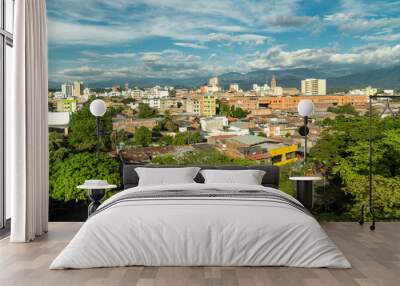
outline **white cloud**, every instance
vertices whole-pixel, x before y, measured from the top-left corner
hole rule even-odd
[[[372,18],[360,17],[355,14],[351,13],[335,13],[337,14],[332,14],[325,17],[326,22],[337,26],[341,31],[346,32],[360,32],[372,30],[377,29],[381,29],[389,27],[398,27],[400,24],[400,18]]]
[[[61,70],[52,74],[57,77],[87,76],[97,80],[108,79],[112,76],[127,77],[163,77],[178,78],[234,71],[246,72],[253,69],[268,68],[272,69],[302,67],[319,67],[369,65],[383,66],[399,63],[398,44],[400,37],[400,4],[399,0],[374,1],[340,0],[333,10],[327,11],[314,10],[320,15],[311,14],[314,5],[300,0],[217,0],[190,1],[184,0],[85,0],[48,0],[48,25],[50,49],[51,70]],[[148,39],[155,40],[154,44],[149,45],[154,52],[145,53],[133,50],[132,45]],[[325,34],[315,49],[316,41],[309,34],[315,34],[327,27],[326,32],[333,34],[329,45]],[[332,42],[345,43],[346,48],[361,40],[368,44],[357,48],[340,49],[340,45],[335,46]],[[279,43],[300,43],[301,49],[293,44],[289,48]],[[77,47],[82,48],[81,57],[75,56]],[[181,47],[179,51],[175,50],[156,51],[166,47],[171,49]],[[276,45],[266,51],[265,45]],[[311,42],[301,42],[304,38],[311,39]],[[147,46],[137,45],[143,50]],[[51,54],[56,48],[58,53]],[[156,41],[163,41],[159,46]],[[66,45],[77,45],[72,48]],[[122,63],[123,67],[115,68]]]
[[[274,40],[270,37],[260,35],[252,34],[239,34],[233,35],[222,33],[212,33],[208,35],[208,40],[211,41],[222,42],[220,43],[229,44],[236,43],[243,44],[241,43],[259,45],[264,44],[264,42],[270,43]]]
[[[281,47],[277,46],[278,47],[273,47],[264,52],[252,54],[243,61],[249,69],[260,69],[267,68],[272,69],[291,68],[313,66],[318,65],[326,60],[327,56],[330,53],[329,49],[301,49],[294,51],[284,51]]]
[[[209,49],[204,45],[198,44],[186,42],[177,42],[173,44],[176,46],[185,47],[187,48],[198,49]]]
[[[70,76],[77,77],[94,76],[99,75],[103,73],[103,69],[92,67],[85,65],[87,66],[83,66],[76,68],[69,68],[63,69],[57,72],[58,75]]]
[[[101,54],[96,52],[88,51],[82,51],[81,54],[82,55],[92,58],[103,58],[114,59],[123,58],[121,59],[128,58],[132,58],[136,56],[136,53],[131,53],[127,52],[123,53],[117,53]]]
[[[207,41],[209,34],[230,33],[232,37],[244,38],[256,35],[259,37],[252,42],[261,43],[265,40],[259,33],[268,31],[273,32],[289,29],[308,28],[310,21],[314,21],[318,17],[314,16],[298,15],[301,11],[299,6],[300,0],[283,0],[279,1],[271,0],[262,1],[254,0],[243,1],[237,0],[209,0],[197,1],[175,0],[138,0],[134,1],[126,0],[100,0],[92,1],[70,0],[53,0],[48,3],[49,35],[50,43],[60,44],[105,45],[129,42],[141,39],[155,37],[167,37],[172,39],[176,42],[190,42],[203,43]],[[244,43],[246,39],[231,41],[231,43]],[[253,41],[250,38],[247,42]]]
[[[400,33],[389,34],[385,33],[381,34],[382,33],[378,33],[376,34],[360,36],[360,40],[361,39],[365,41],[380,42],[389,42],[400,41]]]
[[[332,63],[359,64],[363,64],[366,65],[373,64],[377,66],[384,66],[389,65],[396,64],[400,62],[400,44],[393,46],[380,46],[375,49],[371,48],[367,49],[357,53],[353,53],[333,54],[329,57],[329,61]]]
[[[336,66],[355,65],[363,65],[386,66],[400,63],[400,44],[393,46],[386,46],[368,45],[358,49],[354,49],[354,51],[349,53],[341,53],[334,49],[327,48],[321,49],[301,49],[293,51],[285,51],[280,47],[273,47],[264,52],[252,54],[241,59],[241,64],[247,67],[248,70],[257,69],[282,69],[289,68],[312,67],[312,68],[325,66],[329,65],[332,69]]]
[[[397,29],[400,25],[400,18],[397,16],[400,11],[400,2],[396,0],[374,1],[343,0],[341,0],[338,8],[334,14],[327,15],[323,18],[326,24],[336,26],[341,31],[347,33],[357,33],[387,29]]]
[[[50,43],[61,44],[97,45],[105,45],[130,41],[138,37],[138,34],[131,29],[124,27],[111,26],[91,25],[86,25],[56,21],[49,19],[48,22],[48,34]]]
[[[152,52],[140,53],[129,66],[117,67],[101,67],[85,65],[62,69],[52,74],[51,76],[53,80],[70,80],[78,78],[82,80],[94,82],[100,82],[106,80],[111,80],[115,78],[125,78],[123,79],[153,77],[162,78],[184,78],[202,75],[208,75],[216,71],[215,67],[209,63],[204,61],[198,56],[181,52],[177,50],[165,50],[161,52]],[[218,72],[223,71],[222,69],[217,69]]]

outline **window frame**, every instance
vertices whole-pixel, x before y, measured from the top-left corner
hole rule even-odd
[[[0,11],[1,15],[0,28],[0,64],[1,62],[0,71],[0,235],[9,228],[9,220],[7,223],[6,212],[6,204],[5,181],[5,125],[5,103],[6,83],[5,79],[6,73],[6,62],[7,56],[6,54],[7,46],[13,48],[13,34],[6,30],[6,23],[7,19],[6,10],[6,0],[0,0]],[[14,6],[12,10],[14,13],[15,0],[11,0],[12,5]],[[10,16],[13,18],[14,15]]]

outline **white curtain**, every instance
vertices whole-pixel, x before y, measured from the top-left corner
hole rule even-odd
[[[48,126],[47,121],[48,99],[48,74],[46,0],[17,0],[15,4],[14,58],[13,81],[13,95],[6,99],[6,165],[7,169],[6,178],[6,185],[11,191],[11,231],[10,242],[26,242],[30,241],[46,232],[48,228]]]

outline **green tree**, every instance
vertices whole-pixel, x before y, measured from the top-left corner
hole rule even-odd
[[[120,106],[111,106],[109,109],[109,111],[113,117],[114,116],[120,114],[124,109],[124,107]]]
[[[136,100],[130,97],[126,97],[128,98],[125,98],[121,101],[126,105],[127,105],[131,103],[135,103],[136,101]]]
[[[168,92],[170,97],[176,97],[176,90],[174,89],[170,89]]]
[[[173,139],[173,137],[168,135],[165,135],[161,137],[159,141],[159,145],[162,146],[168,146],[173,144],[174,137]]]
[[[101,179],[106,180],[111,184],[120,184],[119,162],[117,159],[111,158],[104,154],[100,154],[96,155],[95,153],[83,152],[84,153],[73,154],[60,163],[58,170],[50,178],[50,185],[51,189],[50,194],[51,198],[62,201],[77,200],[86,200],[87,196],[85,191],[77,189],[77,186],[82,184],[89,179]]]
[[[232,165],[243,166],[256,165],[258,162],[240,158],[232,158],[225,155],[219,151],[213,148],[207,149],[194,151],[185,153],[181,155],[173,156],[175,155],[164,155],[153,158],[152,163],[162,165],[207,165],[211,166],[226,165]]]
[[[171,112],[168,110],[167,109],[164,113],[164,118],[162,122],[162,129],[171,132],[177,132],[178,130],[178,126],[173,120]]]
[[[243,118],[247,116],[249,114],[240,107],[231,106],[224,104],[221,103],[220,106],[219,110],[219,114],[227,117],[230,116],[237,118]]]
[[[146,147],[150,145],[152,142],[152,134],[151,130],[146,127],[142,126],[136,130],[134,134],[134,139],[136,144],[143,146],[141,147]]]
[[[329,122],[328,129],[322,133],[316,145],[311,149],[310,158],[315,167],[327,175],[329,186],[334,188],[317,195],[331,205],[335,205],[344,212],[347,211],[340,206],[347,206],[353,217],[357,217],[361,206],[368,203],[368,169],[369,165],[368,134],[368,116],[357,116],[350,117],[339,116]],[[374,112],[373,121],[373,179],[375,202],[381,216],[399,216],[399,210],[396,206],[400,201],[400,119],[391,117],[380,119]]]
[[[152,137],[160,138],[162,136],[161,132],[162,130],[162,126],[161,124],[157,124],[154,128],[153,126],[152,133]]]
[[[69,130],[68,140],[69,144],[77,151],[87,151],[94,150],[98,143],[98,139],[96,135],[96,118],[90,112],[89,107],[91,102],[88,102],[83,105],[81,109],[71,115],[69,126],[70,132]],[[104,116],[100,118],[103,128],[104,132],[103,136],[101,136],[99,145],[101,150],[105,150],[109,147],[110,141],[110,135],[112,131],[112,121],[111,112],[107,111]]]
[[[56,132],[50,132],[49,135],[49,170],[50,176],[57,171],[58,168],[60,163],[67,157],[70,151],[67,146],[66,140],[63,135]]]
[[[221,104],[220,103],[219,114],[227,117],[230,116],[231,112],[229,105]]]
[[[183,133],[179,133],[177,134],[176,134],[173,141],[173,145],[184,145],[188,143],[188,139],[187,134]]]
[[[177,132],[179,128],[178,129],[178,125],[171,120],[172,121],[167,121],[164,123],[164,127],[163,129],[169,132]]]
[[[187,132],[188,136],[189,145],[190,144],[194,144],[202,142],[202,138],[200,132],[196,131],[197,132]]]
[[[126,131],[122,129],[113,130],[110,136],[112,146],[115,148],[121,143],[127,143],[125,142],[129,139],[128,138]]]
[[[141,118],[151,118],[157,116],[157,111],[149,106],[148,104],[143,103],[139,103],[138,110],[138,117]]]
[[[247,116],[248,112],[244,111],[242,108],[238,107],[236,107],[232,106],[231,108],[231,112],[230,112],[232,117],[239,118],[243,118]]]
[[[338,114],[349,115],[358,115],[359,113],[357,112],[352,104],[349,103],[342,106],[332,107],[328,107],[327,111],[330,112]]]

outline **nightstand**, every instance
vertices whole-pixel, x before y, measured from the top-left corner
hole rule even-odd
[[[297,200],[303,204],[306,208],[310,210],[313,206],[313,183],[314,181],[318,181],[322,179],[321,177],[311,176],[300,176],[298,177],[290,177],[289,179],[293,181],[296,181],[296,188],[297,186],[296,196]]]
[[[105,195],[105,191],[108,189],[113,189],[117,187],[116,185],[110,185],[104,180],[86,180],[84,184],[77,187],[79,189],[83,189],[88,191],[88,196],[91,201],[91,202],[88,207],[88,216],[89,216],[96,211]]]

